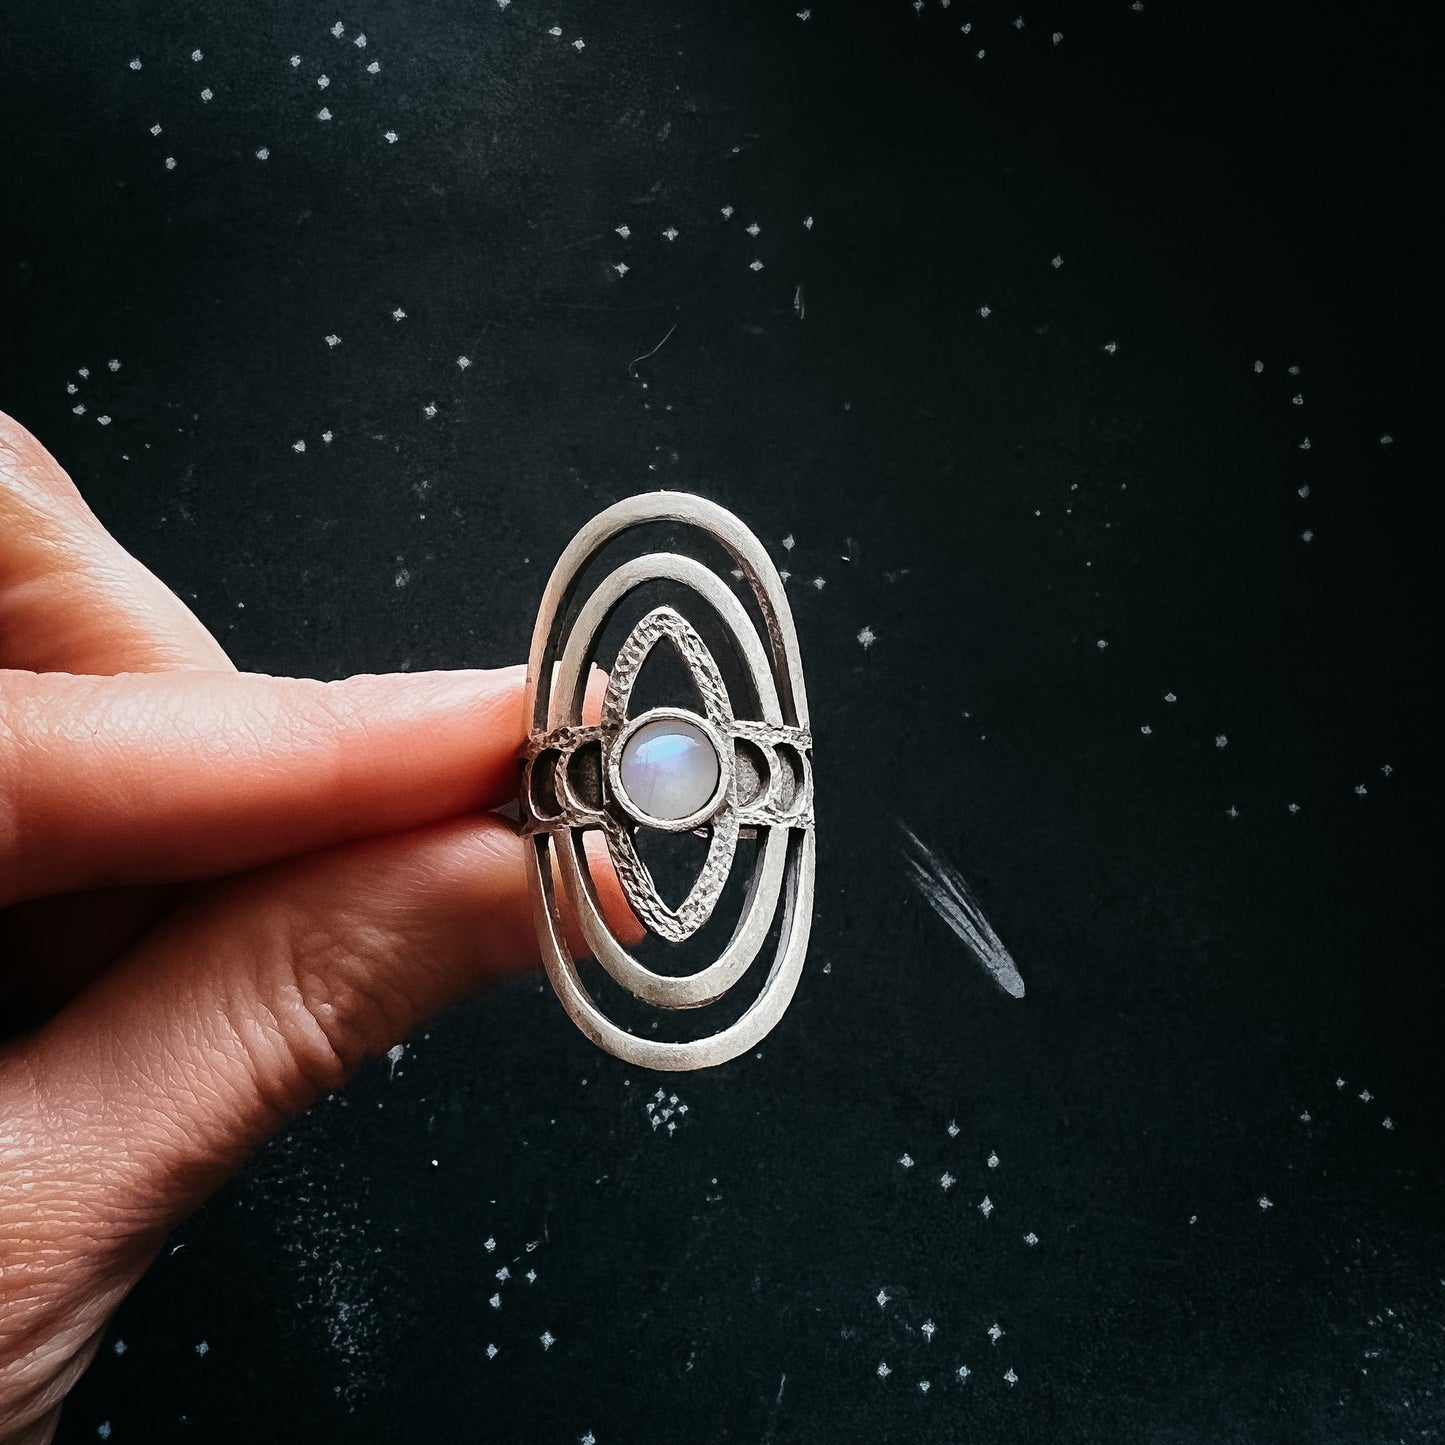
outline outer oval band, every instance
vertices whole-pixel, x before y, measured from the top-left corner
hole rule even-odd
[[[733,515],[709,500],[665,491],[629,498],[606,509],[582,528],[560,557],[542,599],[530,653],[526,705],[531,729],[525,752],[521,810],[535,925],[548,978],[569,1016],[600,1048],[639,1066],[674,1072],[718,1065],[751,1048],[777,1024],[797,988],[810,932],[815,865],[811,733],[796,633],[780,575],[760,541]],[[601,831],[628,904],[647,929],[668,943],[680,943],[706,925],[735,865],[740,832],[755,829],[759,842],[738,920],[716,960],[682,976],[654,972],[628,953],[607,924],[580,835],[590,827]],[[637,1036],[611,1020],[584,987],[563,926],[563,896],[595,957],[615,982],[654,1008],[693,1009],[718,1001],[750,970],[777,925],[777,948],[759,993],[737,1021],[710,1036],[681,1043]],[[718,752],[714,795],[693,814],[713,776],[708,762],[701,789],[669,820],[652,818],[629,800],[619,771],[624,745],[642,722],[673,719],[691,740],[673,746]],[[683,610],[655,606],[632,630],[611,661],[600,723],[583,724],[581,706],[603,631],[619,607],[641,587],[661,580],[676,585],[720,623],[744,676],[749,697],[733,698],[706,644]],[[669,521],[695,528],[722,545],[738,565],[763,619],[760,629],[723,578],[692,558],[653,552],[614,567],[578,602],[583,574],[608,542],[635,527]],[[708,833],[707,857],[686,899],[674,907],[663,901],[635,843],[643,827]],[[653,648],[664,642],[673,645],[695,684],[703,711],[664,706],[629,716],[632,687]]]

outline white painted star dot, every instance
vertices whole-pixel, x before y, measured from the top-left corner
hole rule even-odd
[[[300,55],[291,55],[289,63],[293,68],[297,68],[302,64],[302,59]]]
[[[985,1218],[989,1217],[994,1210],[994,1205],[989,1197],[985,1196],[983,1200],[979,1203],[978,1208]]]
[[[675,227],[670,225],[662,231],[662,236],[670,242],[675,240],[680,233]]]
[[[490,1297],[488,1302],[492,1308],[499,1309],[501,1305],[501,1296],[499,1292]]]
[[[425,415],[429,418],[433,418],[437,413],[437,408],[435,403],[428,403],[423,409]]]
[[[1014,1370],[1011,1368],[1004,1373],[1003,1380],[1011,1387],[1016,1384],[1018,1378]]]
[[[1381,446],[1388,446],[1393,444],[1394,439],[1391,434],[1386,433],[1380,436],[1379,441]]]
[[[945,1172],[940,1178],[939,1182],[942,1189],[946,1191],[951,1188],[956,1181],[954,1176],[950,1172]]]
[[[365,34],[361,33],[356,36],[353,43],[357,48],[365,48],[367,44],[367,38]]]
[[[549,1350],[556,1340],[549,1330],[545,1330],[539,1337],[540,1342],[545,1350]]]
[[[805,218],[803,224],[805,229],[810,230],[813,228],[814,222],[814,218],[810,215]]]
[[[956,1121],[952,1119],[946,1129],[946,1133],[952,1138],[957,1137],[960,1131]]]
[[[316,85],[322,89],[328,88],[331,83],[327,75],[323,74],[317,78]]]
[[[996,1345],[999,1339],[1006,1333],[997,1322],[994,1322],[986,1332],[994,1345]]]
[[[340,344],[341,338],[337,335],[333,334],[329,334],[325,337],[325,341],[329,348],[333,348]]]
[[[1215,745],[1217,749],[1224,749],[1228,744],[1228,740],[1227,736],[1223,734],[1219,734],[1214,738]]]
[[[471,360],[468,356],[462,355],[457,357],[456,362],[458,368],[464,370],[469,368],[472,364]]]
[[[327,121],[332,118],[332,114],[327,107],[323,106],[317,114],[317,119],[323,121]]]
[[[880,1379],[886,1379],[892,1372],[889,1366],[884,1362],[880,1362],[877,1368],[877,1374]]]
[[[1298,449],[1303,450],[1311,450],[1311,443],[1310,438],[1306,435],[1299,445]]]
[[[108,415],[102,415],[97,418],[98,425],[107,426],[111,423],[111,417]]]
[[[758,272],[764,269],[764,263],[759,259],[755,259],[749,265],[749,269],[755,272]]]
[[[1103,350],[1107,353],[1111,355],[1115,354],[1117,350],[1117,342],[1111,341],[1103,346]]]
[[[1358,1096],[1361,1102],[1370,1102],[1374,1097],[1368,1089],[1363,1089]]]
[[[992,314],[991,307],[986,304],[979,306],[978,314],[982,318],[986,318]]]
[[[393,130],[389,130],[384,133],[384,139],[390,144],[395,144],[398,139],[398,134]]]
[[[870,648],[877,639],[875,634],[870,626],[865,626],[859,632],[856,639],[862,646],[866,650]]]
[[[494,1343],[489,1343],[486,1347],[486,1354],[489,1359],[495,1358],[498,1353],[498,1350]]]
[[[133,71],[139,71],[142,67],[142,62],[138,57],[132,59],[129,63],[129,68]]]
[[[1287,805],[1288,811],[1292,814],[1298,814],[1300,811],[1300,805],[1294,802],[1292,802]]]
[[[1023,1236],[1024,1242],[1031,1247],[1036,1246],[1039,1241],[1037,1234],[1031,1231]]]
[[[381,69],[381,65],[379,61],[374,60],[366,66],[367,73],[374,75],[379,73]]]
[[[956,1373],[956,1378],[961,1382],[965,1381],[970,1377],[971,1372],[968,1366],[964,1365],[960,1365]]]
[[[921,1332],[924,1336],[926,1341],[930,1342],[936,1330],[933,1320],[929,1319],[924,1321],[920,1328]]]
[[[751,236],[755,237],[760,234],[761,226],[755,221],[745,227],[746,232]]]
[[[875,1299],[880,1308],[885,1307],[891,1297],[887,1294],[886,1289],[881,1288]]]
[[[198,49],[192,51],[190,58],[194,62],[200,62],[203,58],[203,52]]]
[[[401,308],[397,306],[391,313],[393,319],[398,322],[407,318],[407,313]]]
[[[304,453],[306,449],[306,445],[304,439],[297,439],[292,445],[294,451],[298,453]]]
[[[1273,1207],[1273,1203],[1268,1196],[1262,1194],[1257,1201],[1259,1207],[1261,1211],[1266,1211]]]
[[[724,219],[730,219],[734,213],[734,208],[730,205],[721,206],[721,213]]]
[[[626,275],[630,269],[625,262],[614,263],[613,268],[617,273],[621,277]]]
[[[631,234],[630,228],[626,224],[615,227],[615,234],[625,240],[630,238]]]
[[[905,1153],[899,1158],[898,1163],[906,1169],[913,1166],[914,1161],[910,1154]]]
[[[930,1388],[930,1381],[925,1379],[918,1382],[918,1388],[920,1393],[927,1394]]]
[[[495,1250],[497,1243],[494,1237],[489,1236],[484,1243],[484,1248],[487,1252],[491,1252]]]
[[[150,129],[150,134],[153,136],[159,136],[162,132],[162,126],[158,123],[154,123]]]
[[[573,48],[580,53],[585,47],[585,43],[583,39],[579,37],[572,42]]]
[[[255,153],[256,158],[263,161],[269,158],[270,153],[269,148],[264,146],[257,149]]]
[[[321,434],[321,440],[326,444],[330,444],[334,437],[334,433],[328,429]]]
[[[177,163],[175,157],[167,157],[165,161],[165,166],[167,170],[174,170]]]
[[[330,29],[330,33],[337,38],[341,38],[344,34],[345,28],[343,22],[337,21]]]
[[[1393,1130],[1394,1126],[1393,1120],[1390,1116],[1386,1116],[1382,1121],[1382,1127],[1388,1130]]]

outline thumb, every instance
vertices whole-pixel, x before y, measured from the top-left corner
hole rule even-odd
[[[506,821],[490,814],[336,848],[211,885],[149,935],[23,1046],[29,1074],[50,1121],[48,1154],[57,1167],[70,1172],[68,1198],[81,1217],[139,1234],[165,1231],[198,1204],[283,1123],[455,998],[538,957],[521,840]],[[598,887],[610,918],[628,917],[610,868],[597,867]]]

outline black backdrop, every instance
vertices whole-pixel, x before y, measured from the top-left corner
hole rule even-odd
[[[658,1081],[596,1054],[534,977],[450,1013],[295,1125],[184,1229],[127,1305],[67,1412],[61,1440],[166,1441],[1345,1441],[1441,1438],[1440,927],[1432,874],[1436,551],[1438,243],[1427,222],[1437,41],[1402,7],[972,4],[463,3],[42,6],[23,2],[5,16],[0,400],[55,449],[107,524],[197,609],[243,668],[307,674],[502,663],[521,658],[547,569],[575,527],[612,498],[662,484],[700,491],[739,511],[789,569],[818,733],[819,894],[812,960],[791,1013],[756,1058],[663,1083],[689,1107],[674,1135],[652,1129],[644,1104]],[[1001,993],[910,884],[896,819],[969,877],[1028,985],[1021,1002]]]

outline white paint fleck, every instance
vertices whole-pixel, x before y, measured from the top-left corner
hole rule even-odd
[[[208,86],[200,91],[200,99],[204,102],[208,103],[213,97],[213,92]]]
[[[397,1065],[402,1061],[405,1051],[405,1045],[399,1042],[388,1050],[386,1056],[391,1066],[389,1074],[389,1080],[394,1078]]]
[[[556,1341],[555,1337],[551,1334],[550,1330],[544,1330],[542,1334],[539,1336],[539,1340],[543,1347],[544,1351],[549,1350]]]
[[[631,234],[630,228],[626,224],[615,227],[615,233],[620,237],[625,240],[630,238]]]
[[[379,73],[381,69],[381,65],[379,61],[374,60],[366,66],[367,73],[374,75]]]
[[[1394,1130],[1394,1125],[1393,1120],[1390,1116],[1386,1116],[1382,1121],[1382,1127],[1388,1130]]]
[[[486,1354],[489,1359],[495,1358],[498,1353],[498,1349],[494,1343],[489,1343],[486,1347]]]
[[[563,33],[562,27],[555,25],[549,28],[548,33],[555,38],[560,38]]]
[[[490,1236],[484,1242],[484,1249],[489,1253],[494,1251],[497,1246],[497,1242],[494,1237]]]
[[[459,369],[464,370],[469,368],[472,364],[471,360],[468,356],[462,355],[457,357],[456,362]]]
[[[142,67],[142,63],[138,56],[129,62],[129,68],[133,71],[139,71]]]
[[[994,1210],[995,1207],[989,1197],[986,1195],[977,1207],[984,1217],[988,1218]]]
[[[857,635],[856,639],[862,646],[866,650],[870,648],[877,639],[876,635],[873,631],[870,626],[864,626]]]
[[[790,533],[783,539],[781,544],[784,549],[790,551],[794,549],[796,545],[795,537]]]
[[[1262,1194],[1257,1201],[1259,1207],[1261,1211],[1266,1211],[1273,1207],[1273,1203],[1267,1195]]]
[[[819,591],[823,590],[826,585],[826,579],[820,576],[813,579],[812,584]]]
[[[956,1377],[960,1382],[964,1382],[968,1379],[972,1372],[967,1365],[960,1365],[956,1373]]]
[[[724,219],[730,219],[734,213],[734,208],[730,205],[721,206],[721,213]]]
[[[328,430],[322,433],[321,436],[322,442],[328,444],[333,440],[334,434],[332,431]]]
[[[317,119],[321,121],[328,121],[332,118],[332,114],[327,107],[323,106],[317,114]]]
[[[670,225],[663,229],[661,235],[670,242],[674,241],[680,233],[676,227]]]
[[[930,1388],[930,1381],[925,1379],[918,1382],[918,1388],[920,1393],[927,1394]]]
[[[203,1357],[208,1354],[210,1346],[206,1340],[202,1340],[195,1345],[195,1353],[199,1356]]]
[[[933,1336],[936,1331],[936,1327],[933,1320],[929,1319],[924,1321],[920,1328],[927,1342],[931,1342]]]
[[[100,415],[97,419],[99,425],[104,426],[108,426],[112,420],[109,415]]]
[[[501,1304],[501,1296],[499,1292],[490,1297],[488,1302],[492,1308],[499,1309]]]
[[[509,1267],[505,1265],[495,1272],[495,1278],[500,1282],[505,1282],[511,1277]]]
[[[945,1131],[950,1138],[956,1138],[960,1132],[960,1128],[955,1120],[951,1120]]]
[[[812,13],[810,8],[806,8],[796,12],[796,18],[805,23],[810,19]]]
[[[1011,1387],[1017,1383],[1018,1378],[1012,1367],[1004,1373],[1003,1379]]]
[[[334,333],[327,335],[324,339],[329,348],[333,348],[340,344],[340,337]]]
[[[390,144],[395,144],[398,139],[398,133],[393,130],[389,130],[384,133],[384,139]]]
[[[877,1368],[877,1374],[880,1379],[886,1379],[892,1372],[886,1362],[880,1362]]]
[[[1291,400],[1293,405],[1300,406],[1304,405],[1304,398],[1302,393],[1297,393]]]
[[[1031,1247],[1036,1246],[1039,1241],[1038,1236],[1031,1231],[1023,1236],[1024,1242]]]
[[[1002,990],[1016,998],[1024,998],[1025,984],[1011,955],[983,914],[976,898],[961,874],[947,861],[930,851],[906,825],[899,823],[906,841],[905,858],[915,884],[934,910],[971,951]]]
[[[891,1297],[887,1294],[886,1289],[882,1287],[875,1298],[880,1308],[885,1307]]]
[[[437,409],[435,403],[428,403],[423,409],[425,415],[428,419],[436,417]]]
[[[984,304],[979,307],[978,313],[981,318],[986,318],[992,314],[990,306]]]
[[[343,23],[338,20],[330,29],[330,33],[335,37],[339,39],[344,35],[345,28]]]
[[[814,227],[814,218],[810,215],[804,218],[803,224],[805,229],[810,230]]]
[[[117,1339],[113,1344],[112,1348],[114,1353],[118,1356],[126,1354],[127,1346],[123,1339]]]
[[[995,1346],[1000,1338],[1006,1333],[1000,1326],[998,1322],[994,1322],[986,1332]]]
[[[158,123],[154,123],[150,129],[150,133],[153,137],[162,134],[162,126]]]
[[[1000,1162],[999,1158],[995,1152],[991,1152],[986,1161],[986,1164],[990,1169],[997,1168]]]
[[[328,75],[322,74],[317,79],[316,83],[319,88],[324,89],[329,87],[330,81]]]
[[[1312,529],[1306,529],[1301,534],[1301,540],[1307,544],[1313,541],[1315,535]]]
[[[1311,445],[1310,438],[1306,435],[1299,445],[1298,449],[1303,450],[1311,450]]]
[[[1116,354],[1117,350],[1117,343],[1111,340],[1103,346],[1103,350],[1110,355]]]
[[[406,318],[407,314],[402,308],[398,307],[391,312],[392,319],[398,322]]]
[[[72,408],[72,413],[78,416],[85,414],[86,408],[84,404],[78,404]]]
[[[293,68],[298,68],[302,62],[301,56],[299,55],[292,55],[289,62]]]
[[[1374,1096],[1368,1089],[1363,1089],[1358,1096],[1361,1102],[1370,1102]]]
[[[367,44],[367,38],[365,34],[361,33],[356,36],[353,43],[357,48],[365,48]]]
[[[755,221],[745,227],[746,232],[751,236],[755,237],[759,235],[761,230],[760,224]]]
[[[1096,639],[1096,648],[1101,651],[1107,649],[1109,643],[1107,639],[1103,638]]]
[[[1287,805],[1288,811],[1292,814],[1298,814],[1300,811],[1300,805],[1295,802],[1292,802]]]
[[[1335,1087],[1338,1089],[1343,1089],[1346,1085],[1347,1081],[1341,1077],[1337,1077],[1335,1081]]]
[[[1056,270],[1062,267],[1064,263],[1063,258],[1061,254],[1056,254],[1051,260],[1050,264]]]
[[[1379,441],[1381,446],[1389,446],[1393,444],[1394,439],[1391,434],[1386,433],[1380,436]]]
[[[175,157],[167,157],[165,161],[165,168],[172,171],[176,168],[177,163]]]
[[[203,58],[203,52],[197,49],[192,52],[190,57],[193,62],[200,62]]]
[[[1147,724],[1140,726],[1140,731],[1142,735],[1148,736],[1152,735],[1152,727]]]
[[[759,259],[755,259],[749,263],[749,269],[755,272],[758,272],[764,269],[764,263]]]
[[[946,1191],[951,1188],[956,1181],[955,1176],[949,1172],[945,1172],[940,1178],[940,1185],[942,1189]]]
[[[1056,32],[1058,31],[1052,33],[1052,43],[1056,46],[1060,44],[1064,37],[1062,32]]]
[[[579,37],[572,42],[573,48],[580,53],[585,47],[585,43],[583,39]]]
[[[913,1167],[914,1161],[910,1154],[904,1153],[898,1160],[899,1164],[906,1169]]]
[[[304,453],[306,449],[306,445],[304,439],[297,439],[292,445],[294,451],[298,453]]]
[[[270,152],[268,147],[263,146],[256,150],[255,155],[257,159],[264,161],[268,159]]]

